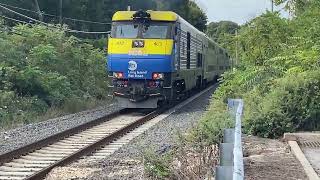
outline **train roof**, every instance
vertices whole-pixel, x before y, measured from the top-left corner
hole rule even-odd
[[[204,37],[210,42],[214,44],[221,49],[225,51],[226,50],[222,48],[214,41],[208,36],[204,33],[200,31],[180,16],[174,12],[170,11],[159,11],[147,10],[146,13],[147,11],[150,15],[151,20],[156,21],[163,21],[174,22],[179,21],[187,26],[198,34]],[[112,21],[132,21],[133,19],[133,15],[138,11],[117,11],[113,16]]]
[[[193,31],[205,38],[210,42],[215,45],[215,46],[219,48],[225,52],[228,52],[217,43],[213,40],[206,34],[203,32],[199,30],[195,27],[192,25],[187,21],[180,16],[178,14],[178,20],[180,23],[185,25],[189,27],[188,28],[192,29],[192,31]]]
[[[169,21],[176,22],[179,16],[175,13],[171,11],[155,11],[149,10],[147,11],[150,15],[151,20],[156,21]],[[137,12],[135,11],[117,11],[113,16],[112,21],[128,21],[133,20],[133,15]]]

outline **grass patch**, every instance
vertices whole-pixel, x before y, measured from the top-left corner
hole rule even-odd
[[[173,176],[172,175],[170,166],[170,162],[172,161],[172,152],[166,153],[161,155],[161,154],[156,153],[156,151],[152,149],[147,149],[143,154],[143,159],[144,169],[146,174],[153,179],[166,179]]]

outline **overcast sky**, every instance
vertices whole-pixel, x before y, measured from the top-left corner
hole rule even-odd
[[[272,10],[271,9],[271,0],[195,0],[198,4],[207,14],[209,21],[215,21],[215,22],[223,20],[228,20],[236,22],[240,24],[242,24],[266,11],[266,9]],[[280,8],[275,8],[278,9]]]

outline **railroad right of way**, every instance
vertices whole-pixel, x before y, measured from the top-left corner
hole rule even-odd
[[[0,156],[0,179],[40,179],[47,175],[48,172],[55,167],[64,165],[76,160],[87,154],[91,153],[107,144],[108,144],[140,126],[146,122],[160,115],[168,108],[161,108],[150,112],[144,110],[143,112],[135,112],[132,110],[122,110],[125,112],[117,112],[101,118],[97,121],[90,122],[75,128],[63,132],[53,136],[23,147]],[[183,102],[180,106],[183,106],[213,87],[209,87],[209,88],[189,99]],[[102,156],[104,152],[108,152],[108,149],[102,149],[97,156]],[[174,113],[174,110],[171,112],[167,114]]]
[[[71,164],[63,167],[59,167],[50,172],[46,179],[48,180],[61,179],[65,180],[70,179],[147,179],[144,169],[142,157],[144,152],[152,149],[161,154],[175,148],[175,146],[179,143],[177,138],[178,132],[184,133],[195,126],[201,118],[201,116],[205,113],[210,101],[210,97],[216,88],[214,87],[201,95],[187,100],[188,101],[175,107],[146,123],[142,126],[134,130],[117,140],[104,147],[104,152],[97,151],[97,152]],[[103,156],[97,155],[95,154],[100,154]],[[125,143],[129,141],[131,143]]]

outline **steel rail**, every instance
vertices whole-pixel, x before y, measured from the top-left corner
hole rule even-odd
[[[9,162],[14,159],[31,152],[35,150],[57,142],[62,139],[75,134],[92,127],[112,119],[121,114],[126,113],[131,110],[127,109],[124,109],[120,110],[102,117],[86,123],[80,125],[75,127],[58,133],[35,142],[29,144],[6,153],[0,155],[0,166],[5,163]]]
[[[162,108],[162,109],[154,111],[141,118],[126,126],[109,135],[106,136],[96,142],[85,147],[67,157],[66,157],[59,161],[49,166],[38,172],[37,172],[31,176],[30,176],[25,179],[31,180],[35,180],[40,179],[44,177],[54,168],[58,166],[62,166],[72,162],[80,158],[81,157],[86,155],[102,147],[102,146],[112,142],[114,139],[118,138],[141,125],[157,116],[167,109],[168,108]]]

